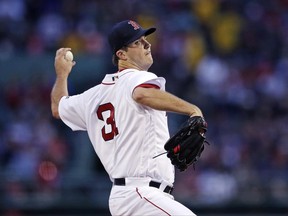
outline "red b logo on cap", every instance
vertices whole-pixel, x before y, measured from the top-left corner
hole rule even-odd
[[[131,20],[127,23],[130,24],[132,27],[133,25],[134,30],[136,30],[140,28],[140,26],[135,22]]]

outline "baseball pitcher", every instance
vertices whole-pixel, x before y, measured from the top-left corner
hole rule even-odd
[[[196,151],[197,158],[191,155],[191,145],[181,141],[180,138],[169,140],[169,136],[166,112],[173,112],[186,115],[197,120],[193,125],[193,130],[196,130],[200,138],[195,137],[188,143],[193,143],[195,139],[202,144],[205,140],[205,134],[207,125],[199,108],[165,91],[165,79],[147,71],[153,63],[151,52],[151,46],[146,37],[155,31],[155,28],[143,29],[137,22],[130,20],[126,20],[115,24],[108,35],[108,40],[113,56],[113,62],[119,70],[115,73],[107,74],[101,83],[78,95],[69,96],[67,85],[67,80],[75,62],[65,58],[66,52],[72,50],[68,48],[60,48],[56,53],[55,62],[56,80],[51,93],[51,107],[53,116],[60,119],[74,131],[79,130],[87,131],[93,147],[109,176],[113,185],[111,191],[109,201],[109,208],[112,215],[195,215],[192,211],[180,203],[174,200],[172,193],[174,180],[174,166],[182,171],[197,160],[203,150],[203,147]],[[164,151],[169,154],[161,155]]]

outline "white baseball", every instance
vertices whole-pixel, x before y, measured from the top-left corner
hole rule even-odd
[[[65,59],[68,61],[73,61],[73,53],[71,51],[67,51],[65,55]]]

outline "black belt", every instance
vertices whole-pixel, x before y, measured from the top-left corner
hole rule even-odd
[[[120,186],[124,186],[126,185],[125,180],[125,178],[118,178],[114,179],[114,185]],[[159,189],[161,184],[161,183],[151,180],[149,183],[150,188],[151,187],[154,187]],[[174,188],[169,186],[166,186],[164,190],[163,191],[167,193],[172,194]]]

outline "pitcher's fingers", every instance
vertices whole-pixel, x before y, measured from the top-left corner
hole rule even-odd
[[[63,55],[64,56],[65,55],[67,51],[71,51],[71,48],[61,48],[57,50],[56,55]]]

